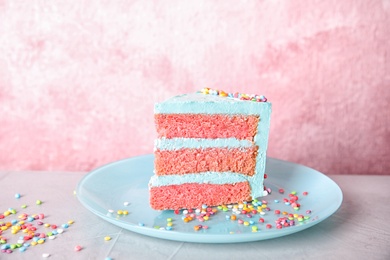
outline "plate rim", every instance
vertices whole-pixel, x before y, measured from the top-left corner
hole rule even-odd
[[[278,162],[289,166],[290,167],[297,167],[314,172],[326,180],[336,188],[338,199],[329,213],[314,221],[306,223],[301,226],[295,226],[285,229],[276,231],[280,234],[275,236],[274,233],[261,232],[253,233],[216,234],[196,233],[189,233],[174,231],[159,230],[152,227],[143,227],[135,224],[116,219],[109,218],[108,216],[93,208],[85,198],[79,196],[81,190],[84,183],[90,178],[102,171],[115,165],[125,163],[136,160],[145,160],[154,158],[154,154],[144,154],[122,159],[104,164],[86,173],[78,183],[76,189],[76,194],[79,201],[84,207],[97,216],[112,224],[136,233],[157,238],[183,242],[206,243],[224,243],[251,242],[271,239],[285,236],[305,230],[320,223],[328,218],[336,212],[341,207],[343,200],[343,193],[338,184],[325,174],[307,166],[300,164],[271,157],[266,158],[267,163],[274,163]]]

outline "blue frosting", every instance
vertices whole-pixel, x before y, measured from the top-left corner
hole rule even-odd
[[[192,173],[180,175],[173,175],[157,176],[155,175],[151,177],[150,184],[153,186],[157,186],[178,185],[188,183],[196,183],[219,184],[231,184],[248,181],[251,177],[236,173],[230,172],[203,172],[201,173]]]
[[[220,148],[236,148],[243,147],[247,148],[253,146],[253,142],[246,140],[240,140],[236,138],[221,138],[213,139],[191,138],[175,138],[169,139],[165,138],[161,138],[156,140],[155,145],[155,149],[164,150],[176,150],[186,148],[211,148],[215,147]]]

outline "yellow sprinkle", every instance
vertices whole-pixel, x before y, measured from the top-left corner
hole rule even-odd
[[[9,216],[11,213],[12,212],[6,211],[2,214],[5,216]]]
[[[118,210],[117,213],[118,215],[122,215],[123,213],[123,211],[122,210]]]
[[[209,220],[209,217],[208,216],[204,216],[203,218],[205,221]]]
[[[73,220],[69,220],[68,223],[69,225],[70,223],[70,225],[74,223],[74,221]]]
[[[247,221],[245,221],[244,224],[245,226],[249,226],[250,223]]]
[[[107,241],[111,240],[111,237],[109,236],[107,236],[103,238],[105,239],[103,240]]]
[[[29,244],[33,246],[37,245],[37,242],[33,241]]]
[[[168,222],[167,225],[167,226],[171,227],[169,226],[173,226],[173,223],[172,222]]]
[[[126,210],[124,210],[123,213],[124,215],[128,215],[130,213]]]
[[[49,227],[52,226],[48,223],[45,223],[44,226],[45,227]]]
[[[43,244],[45,241],[46,240],[40,239],[36,242],[38,242],[38,244]]]

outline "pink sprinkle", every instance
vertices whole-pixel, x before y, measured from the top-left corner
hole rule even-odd
[[[82,249],[83,248],[79,245],[75,246],[74,250],[77,251],[81,251]]]
[[[280,188],[279,191],[279,193],[284,194],[285,190],[284,192],[284,189]]]
[[[303,193],[304,196],[308,195],[308,192],[306,191],[304,192]]]

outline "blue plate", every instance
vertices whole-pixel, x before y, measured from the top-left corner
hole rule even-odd
[[[280,237],[304,230],[317,224],[329,217],[339,208],[342,202],[342,191],[336,183],[322,173],[304,166],[276,159],[267,158],[266,170],[268,177],[265,181],[265,186],[272,190],[271,194],[260,199],[267,201],[268,210],[264,215],[256,214],[251,217],[241,214],[237,215],[237,220],[228,220],[226,216],[231,216],[233,212],[220,210],[206,221],[201,222],[196,218],[186,224],[183,220],[183,214],[176,214],[172,211],[157,211],[150,208],[149,203],[148,181],[153,174],[154,155],[145,155],[115,162],[96,169],[85,176],[79,183],[76,191],[79,200],[87,209],[108,222],[128,230],[145,235],[165,239],[190,242],[211,243],[230,243],[256,241]],[[303,219],[294,218],[295,225],[276,229],[275,220],[287,216],[282,213],[297,214],[307,217]],[[283,201],[292,191],[296,191],[299,198],[300,210],[294,210],[291,205],[287,205]],[[167,230],[167,218],[172,218],[173,225],[171,230]],[[128,211],[127,215],[117,215],[117,210]],[[208,226],[197,231],[193,230],[196,225]],[[239,219],[248,222],[249,225],[239,224]],[[252,232],[253,226],[257,226],[257,232]],[[278,189],[285,189],[285,194],[280,193]],[[281,214],[275,214],[275,210],[280,210]],[[266,224],[271,224],[273,228],[267,228]],[[259,222],[260,217],[264,219],[264,223]],[[307,196],[302,194],[308,192]]]

